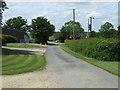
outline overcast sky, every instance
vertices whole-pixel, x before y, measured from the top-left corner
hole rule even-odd
[[[28,24],[32,23],[31,22],[31,19],[35,18],[39,16],[43,16],[49,19],[51,23],[55,25],[56,29],[56,31],[60,31],[60,29],[64,24],[66,22],[72,20],[72,9],[74,8],[76,11],[76,21],[80,22],[82,26],[85,30],[86,31],[88,31],[88,24],[87,26],[88,21],[87,21],[90,16],[92,16],[96,19],[93,20],[93,29],[97,32],[100,27],[100,26],[106,22],[111,22],[117,29],[118,23],[118,4],[117,0],[113,0],[117,2],[112,2],[112,0],[104,2],[97,2],[93,1],[91,2],[87,2],[87,0],[82,0],[82,2],[78,2],[79,0],[77,2],[73,0],[68,0],[72,2],[67,2],[67,0],[64,2],[57,2],[57,0],[51,0],[54,2],[47,2],[47,0],[44,1],[46,2],[41,2],[37,0],[38,1],[33,0],[35,1],[28,2],[27,0],[23,0],[25,1],[23,2],[19,0],[16,0],[16,2],[12,2],[12,0],[7,0],[7,4],[9,8],[9,9],[4,12],[3,17],[3,22],[4,22],[8,19],[13,17],[22,16],[23,18],[28,20]],[[86,2],[83,2],[84,1]]]

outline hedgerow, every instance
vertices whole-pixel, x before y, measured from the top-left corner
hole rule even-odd
[[[17,41],[16,37],[14,37],[10,35],[6,35],[2,34],[2,45],[6,45],[6,43],[13,43],[17,42]]]
[[[118,55],[120,52],[120,40],[119,40],[115,38],[111,38],[107,39],[103,38],[87,38],[87,39],[71,40],[65,40],[65,45],[71,49],[72,50],[83,55],[88,56],[86,57],[91,57],[99,60],[106,61],[120,61],[120,56]]]

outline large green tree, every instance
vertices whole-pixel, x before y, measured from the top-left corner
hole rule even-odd
[[[99,36],[107,38],[115,37],[117,31],[115,30],[113,25],[111,23],[107,22],[105,24],[101,25],[101,29],[99,29]]]
[[[41,17],[37,17],[37,18],[32,20],[31,28],[30,33],[31,31],[31,36],[35,39],[36,43],[40,43],[44,44],[47,43],[48,38],[49,40],[49,36],[50,36],[54,33],[55,29],[55,27],[52,23],[51,25],[47,18]]]
[[[7,20],[4,25],[3,27],[8,29],[12,29],[19,30],[27,31],[29,27],[28,28],[27,21],[27,20],[22,18],[21,16],[17,16],[19,17],[14,17]]]
[[[72,20],[68,22],[65,23],[64,26],[63,25],[60,31],[61,32],[61,40],[64,41],[65,39],[72,39],[74,37],[74,38],[80,38],[80,33],[84,32],[84,30],[79,22],[72,21]],[[74,33],[74,34],[73,34]],[[73,36],[74,35],[74,36]]]

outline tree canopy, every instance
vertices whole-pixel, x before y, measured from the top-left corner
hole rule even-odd
[[[47,18],[41,17],[37,17],[37,18],[32,20],[32,24],[30,26],[31,28],[30,33],[31,31],[31,36],[35,39],[36,43],[40,43],[44,44],[48,42],[46,41],[50,38],[48,37],[53,35],[51,34],[53,34],[55,30],[55,27],[52,23],[51,25]]]
[[[105,31],[109,31],[115,27],[110,23],[108,22],[104,23],[106,24],[101,25],[101,29],[99,29],[100,32]]]
[[[80,38],[80,33],[84,32],[84,30],[79,22],[76,22],[71,20],[71,21],[65,23],[64,26],[63,25],[60,31],[61,33],[61,39],[63,40],[68,39],[72,39],[74,37],[75,38]],[[74,36],[73,37],[73,32],[74,32]]]
[[[9,29],[21,30],[26,31],[28,30],[27,20],[22,18],[21,16],[17,16],[19,17],[14,17],[7,20],[4,25],[3,27]]]
[[[99,29],[99,34],[102,38],[103,37],[107,38],[116,37],[117,32],[114,28],[114,27],[111,23],[107,22],[105,24],[101,25],[101,29]]]

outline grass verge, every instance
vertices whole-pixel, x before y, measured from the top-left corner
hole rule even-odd
[[[120,64],[120,62],[114,61],[102,61],[91,58],[87,57],[84,56],[71,50],[64,44],[60,46],[62,47],[61,48],[65,51],[73,56],[74,56],[83,60],[91,64],[101,68],[102,69],[103,69],[115,75],[116,75],[120,76],[120,73],[118,72],[120,72],[118,68],[118,64]]]
[[[24,73],[29,72],[31,72],[40,68],[44,67],[46,65],[46,61],[44,56],[37,55],[31,54],[22,53],[14,50],[4,49],[1,50],[5,53],[2,55],[2,60],[0,61],[0,65],[2,65],[1,68],[2,66],[2,70],[1,74],[4,75],[11,75]]]
[[[6,46],[11,47],[26,48],[43,48],[41,46],[31,45],[30,45],[26,43],[7,43]]]

